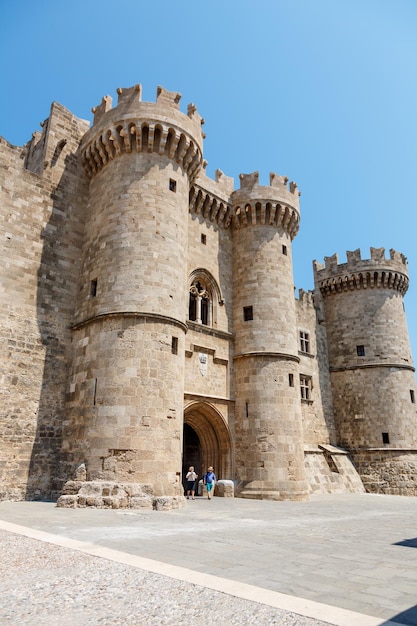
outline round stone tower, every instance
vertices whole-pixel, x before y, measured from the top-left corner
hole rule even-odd
[[[304,466],[303,444],[299,382],[298,353],[291,243],[299,228],[299,192],[294,182],[287,187],[288,179],[271,173],[269,186],[259,186],[257,173],[240,176],[240,189],[232,193],[234,215],[233,248],[234,327],[235,341],[234,375],[236,404],[236,467],[241,497],[272,499],[306,499],[308,492]]]
[[[408,287],[407,263],[405,257],[394,250],[390,250],[390,259],[386,260],[384,249],[371,248],[371,259],[362,261],[360,251],[347,252],[347,263],[339,265],[337,255],[325,259],[325,268],[316,262],[314,266],[316,299],[321,303],[327,334],[330,372],[336,425],[340,445],[349,449],[368,490],[389,493],[407,493],[398,487],[398,472],[408,474],[407,467],[416,473],[417,424],[416,385],[403,300]]]
[[[188,299],[187,268],[188,201],[190,184],[202,164],[202,120],[193,105],[188,106],[188,116],[179,110],[180,95],[158,88],[156,103],[141,102],[141,85],[128,89],[118,89],[118,106],[112,109],[110,97],[104,98],[102,104],[94,110],[94,123],[82,140],[81,153],[90,184],[79,296],[73,330],[73,364],[69,388],[65,435],[66,459],[73,466],[85,462],[88,480],[108,480],[151,484],[156,495],[182,495],[180,480],[182,447],[185,337]]]

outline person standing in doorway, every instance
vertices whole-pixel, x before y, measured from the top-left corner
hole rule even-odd
[[[187,486],[187,499],[189,499],[191,493],[192,500],[194,500],[195,492],[195,486],[198,475],[194,470],[194,466],[190,466],[189,469],[188,473],[186,474]]]
[[[209,466],[208,471],[204,474],[203,481],[206,487],[209,501],[212,498],[214,494],[214,490],[217,479],[212,466]]]

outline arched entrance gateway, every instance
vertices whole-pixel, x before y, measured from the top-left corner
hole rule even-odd
[[[212,465],[218,479],[233,479],[233,468],[231,438],[228,427],[224,419],[217,409],[205,402],[192,402],[184,408],[183,453],[182,469],[183,483],[185,483],[185,476],[190,465],[194,466],[200,480],[208,467]]]

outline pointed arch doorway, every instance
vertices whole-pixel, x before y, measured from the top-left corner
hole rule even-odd
[[[218,479],[233,479],[232,448],[230,435],[228,427],[223,417],[217,409],[208,403],[204,402],[191,402],[185,407],[184,414],[183,447],[183,481],[185,485],[185,476],[188,470],[189,466],[193,465],[200,479],[209,466],[212,465]]]

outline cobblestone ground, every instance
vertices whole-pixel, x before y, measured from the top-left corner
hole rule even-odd
[[[194,585],[125,565],[0,530],[0,625],[61,626],[107,626],[122,625],[127,626],[192,625],[211,626],[248,625],[323,626],[324,622],[311,619]]]

